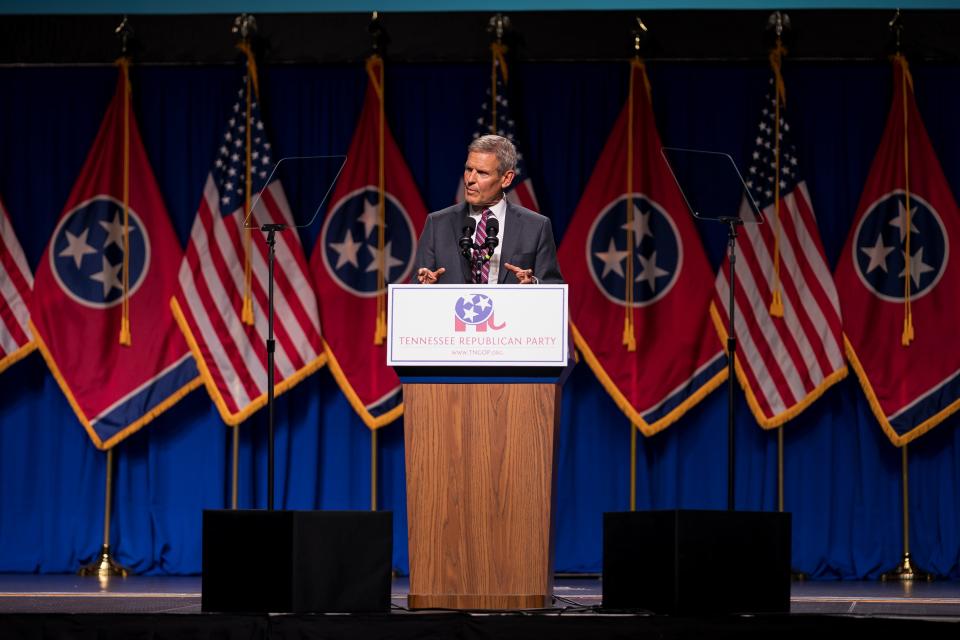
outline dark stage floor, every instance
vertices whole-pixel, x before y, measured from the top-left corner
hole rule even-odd
[[[960,635],[960,581],[908,585],[867,582],[797,582],[792,585],[790,614],[674,616],[600,610],[602,587],[599,578],[561,578],[555,583],[555,608],[535,611],[494,612],[406,611],[407,580],[394,580],[392,591],[393,610],[389,613],[278,615],[201,613],[201,579],[197,577],[134,577],[101,583],[98,579],[70,576],[0,575],[0,640],[124,640],[148,638],[152,640],[374,640],[518,640],[530,638],[557,640],[688,640],[692,638],[751,640],[815,640],[888,637],[956,640]],[[717,593],[730,586],[717,579]]]
[[[0,575],[0,613],[115,613],[188,614],[200,612],[201,577],[150,577],[136,576],[124,579],[112,579],[102,585],[97,578],[82,578],[70,575]],[[960,581],[941,581],[903,585],[898,583],[805,581],[792,583],[791,592],[791,613],[905,617],[960,621]],[[601,604],[602,587],[599,578],[558,578],[554,590],[558,610],[568,607],[593,607]],[[401,614],[405,611],[408,586],[406,578],[398,578],[393,582],[392,597],[395,613]],[[722,581],[718,581],[717,588],[723,589]]]

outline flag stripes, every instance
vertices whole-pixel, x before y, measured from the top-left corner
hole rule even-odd
[[[3,203],[0,201],[0,372],[35,348],[28,325],[29,315],[27,304],[33,285],[33,277],[12,226]]]
[[[837,372],[845,370],[843,354],[837,337],[841,329],[838,297],[822,251],[814,235],[815,223],[805,184],[801,182],[795,190],[782,198],[780,212],[780,281],[785,312],[783,319],[772,319],[768,308],[772,293],[774,230],[769,218],[775,214],[772,204],[763,211],[769,222],[761,225],[746,225],[737,240],[738,259],[736,263],[736,327],[738,343],[738,368],[759,407],[761,424],[772,428],[773,417],[782,415],[806,401]],[[728,323],[729,263],[725,262],[717,277],[717,298],[720,303],[718,323],[725,338]]]
[[[539,206],[530,176],[521,176],[521,180],[512,188],[507,192],[506,196],[507,200],[513,203],[518,204],[534,211],[539,211]]]
[[[252,241],[252,292],[255,327],[247,327],[241,321],[240,311],[244,294],[243,247],[243,213],[241,208],[223,217],[219,207],[221,196],[212,175],[207,178],[203,199],[193,226],[185,260],[180,270],[182,329],[186,323],[200,357],[206,361],[208,385],[227,424],[236,424],[265,402],[267,383],[266,360],[268,275],[267,250],[260,231],[254,231]],[[323,364],[317,304],[299,243],[293,230],[277,235],[274,298],[276,309],[274,329],[276,342],[275,363],[278,381],[298,379]],[[270,222],[292,223],[292,215],[279,181],[268,187],[254,207],[254,218],[258,225]]]

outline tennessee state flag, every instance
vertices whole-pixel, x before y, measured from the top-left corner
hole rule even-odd
[[[164,302],[175,292],[181,252],[150,167],[131,108],[128,62],[122,59],[117,89],[95,140],[37,269],[30,309],[34,336],[53,375],[97,448],[108,449],[152,420],[200,383],[194,361]]]
[[[907,60],[898,54],[894,59],[893,100],[881,143],[873,162],[846,245],[837,266],[835,280],[841,295],[846,351],[877,418],[890,440],[899,447],[918,437],[960,408],[960,343],[957,339],[957,319],[960,315],[960,263],[955,256],[951,242],[960,238],[960,212],[936,157],[916,105]]]
[[[670,425],[727,377],[726,360],[708,314],[712,291],[712,275],[686,204],[660,153],[661,146],[651,107],[648,81],[643,63],[637,58],[631,62],[630,95],[603,150],[559,249],[559,258],[570,285],[570,310],[575,343],[592,370],[628,418],[648,437]]]
[[[366,61],[369,80],[363,108],[348,153],[346,164],[335,187],[328,212],[310,262],[318,293],[328,366],[351,404],[369,428],[374,429],[389,423],[403,413],[400,382],[394,371],[386,365],[386,284],[408,282],[412,272],[417,240],[425,222],[426,211],[408,168],[383,118],[383,61],[376,55]]]

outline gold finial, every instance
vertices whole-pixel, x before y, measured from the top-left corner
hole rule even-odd
[[[897,8],[895,13],[888,23],[888,28],[893,32],[895,40],[895,49],[898,54],[901,50],[901,45],[902,33],[904,28],[901,10]]]
[[[775,11],[769,15],[767,26],[767,30],[773,31],[776,38],[780,39],[785,33],[791,29],[791,22],[788,14],[779,11]]]
[[[373,11],[367,28],[371,38],[371,48],[373,53],[383,55],[385,48],[389,41],[387,33],[383,26],[381,17],[378,11]]]
[[[635,16],[635,26],[631,29],[631,34],[633,41],[633,51],[634,55],[639,56],[642,42],[648,33],[648,29],[642,20],[639,16]]]
[[[124,15],[120,24],[115,29],[115,35],[121,40],[121,52],[123,56],[126,56],[128,52],[129,41],[132,39],[134,32],[127,15]]]
[[[234,19],[231,31],[232,33],[237,34],[244,40],[251,38],[257,31],[257,24],[254,16],[246,13],[242,13]]]
[[[494,34],[497,42],[501,42],[507,30],[509,30],[511,26],[509,16],[506,16],[500,13],[498,13],[491,17],[488,24],[487,31]]]

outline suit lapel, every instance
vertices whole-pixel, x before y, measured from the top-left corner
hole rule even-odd
[[[499,284],[504,284],[510,272],[503,266],[505,262],[509,262],[513,265],[513,255],[516,251],[522,231],[522,220],[519,214],[508,200],[506,204],[505,216],[506,222],[504,226],[505,230],[501,237],[502,245],[500,255],[500,265],[499,274],[497,280]]]
[[[459,239],[466,224],[466,221],[469,216],[469,203],[463,202],[458,210],[455,211],[449,218],[450,222],[453,227],[453,237]],[[466,283],[470,281],[466,261],[460,254],[458,247],[455,251],[457,266],[460,275],[459,280],[455,280],[454,282]]]

